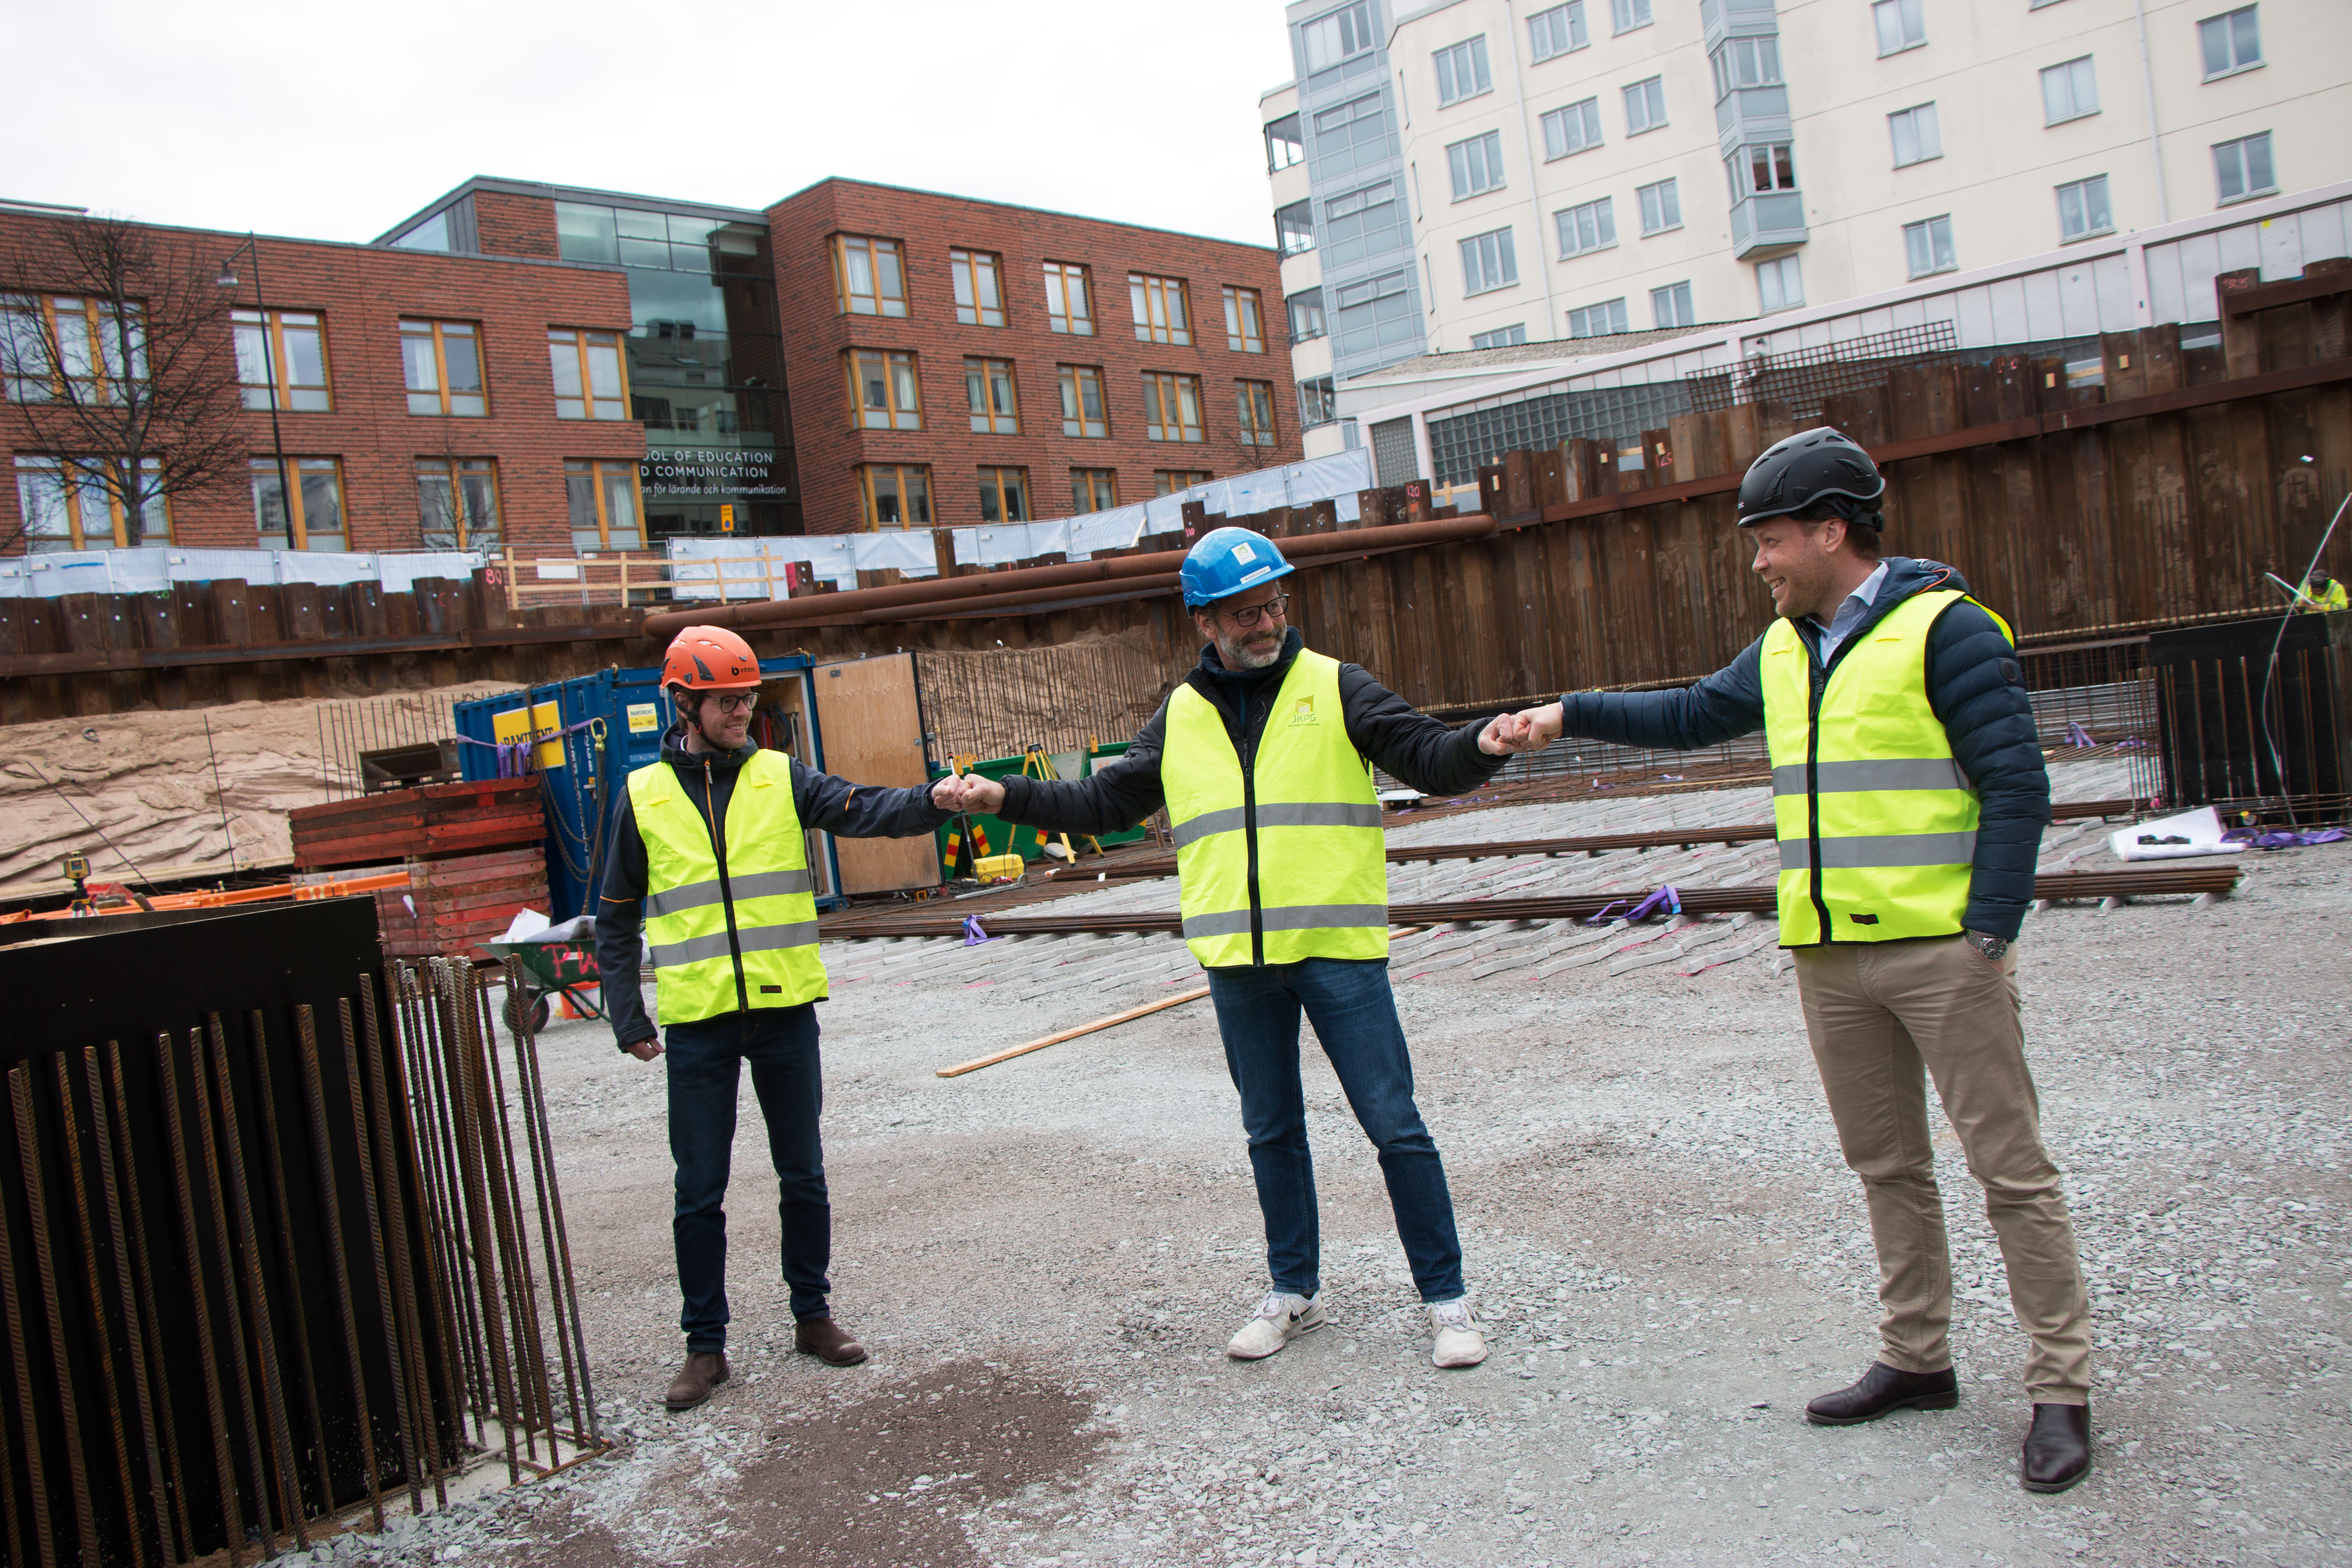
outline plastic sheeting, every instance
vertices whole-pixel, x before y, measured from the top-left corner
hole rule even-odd
[[[687,596],[729,600],[782,598],[791,563],[808,562],[814,576],[843,590],[855,589],[857,572],[893,569],[912,579],[937,575],[933,530],[908,530],[838,535],[671,539],[667,542],[672,584],[689,591]]]
[[[173,584],[236,579],[256,584],[309,584],[332,585],[374,581],[388,592],[409,592],[417,578],[465,579],[487,563],[483,556],[465,552],[330,552],[270,549],[230,550],[159,546],[136,549],[46,552],[0,561],[0,597],[51,597],[81,593],[121,594],[167,591]]]

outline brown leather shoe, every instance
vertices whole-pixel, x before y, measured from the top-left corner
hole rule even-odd
[[[714,1388],[729,1380],[730,1370],[723,1352],[697,1352],[688,1353],[683,1367],[668,1387],[666,1396],[667,1408],[675,1413],[691,1409],[707,1401]]]
[[[1806,1407],[1806,1420],[1814,1425],[1843,1426],[1867,1423],[1898,1409],[1938,1410],[1955,1408],[1958,1400],[1956,1373],[1950,1368],[1923,1374],[1906,1372],[1874,1361],[1859,1381],[1845,1388],[1815,1397]]]
[[[2090,1411],[2087,1403],[2078,1405],[2041,1403],[2032,1405],[2032,1423],[2021,1454],[2021,1485],[2029,1492],[2053,1493],[2064,1491],[2084,1479],[2092,1469]]]
[[[799,1352],[814,1354],[829,1365],[843,1367],[859,1364],[867,1359],[867,1352],[862,1345],[837,1326],[830,1317],[801,1320],[795,1327],[795,1348]]]

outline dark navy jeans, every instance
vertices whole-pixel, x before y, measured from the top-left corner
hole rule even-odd
[[[1311,1024],[1358,1120],[1378,1152],[1399,1235],[1424,1303],[1463,1296],[1460,1245],[1442,1162],[1414,1101],[1412,1065],[1383,962],[1313,959],[1292,964],[1210,969],[1208,974],[1229,1068],[1239,1093],[1256,1187],[1266,1230],[1269,1274],[1275,1289],[1312,1297],[1319,1290],[1319,1225],[1300,1072],[1299,1038],[1302,1011]]]
[[[778,1181],[782,1270],[796,1321],[828,1316],[831,1220],[819,1131],[822,1094],[819,1029],[813,1005],[729,1015],[665,1028],[669,1134],[677,1171],[674,1239],[683,1304],[680,1321],[690,1352],[724,1350],[730,1313],[725,1286],[727,1238],[724,1201],[736,1129],[740,1063],[749,1063]]]

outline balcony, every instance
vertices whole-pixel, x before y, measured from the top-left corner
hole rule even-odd
[[[1790,191],[1752,195],[1731,205],[1731,227],[1734,256],[1741,259],[1761,259],[1766,253],[1775,253],[1804,243],[1808,237],[1801,192]]]

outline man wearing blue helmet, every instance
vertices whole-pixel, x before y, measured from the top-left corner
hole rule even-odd
[[[1238,1090],[1267,1241],[1270,1290],[1227,1347],[1234,1359],[1261,1360],[1321,1323],[1318,1220],[1299,1065],[1299,1023],[1305,1014],[1379,1157],[1402,1242],[1435,1336],[1433,1362],[1441,1368],[1476,1365],[1486,1352],[1465,1291],[1454,1212],[1441,1159],[1414,1101],[1412,1065],[1387,976],[1389,927],[1384,842],[1370,763],[1429,795],[1459,795],[1491,778],[1510,753],[1539,744],[1505,718],[1457,731],[1417,712],[1360,668],[1310,651],[1286,621],[1282,579],[1294,571],[1273,541],[1242,528],[1213,530],[1191,550],[1181,572],[1185,603],[1206,643],[1198,664],[1114,763],[1081,782],[966,778],[961,806],[1050,830],[1099,834],[1132,826],[1165,805],[1175,836],[1184,936],[1209,977],[1230,1074]]]

